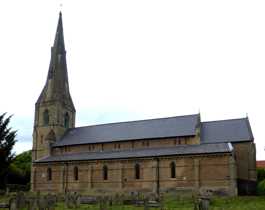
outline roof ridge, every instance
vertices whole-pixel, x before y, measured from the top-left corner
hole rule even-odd
[[[98,126],[111,125],[116,124],[129,123],[136,122],[151,121],[165,119],[177,118],[186,117],[197,116],[200,114],[192,114],[188,115],[183,115],[179,116],[165,117],[158,118],[144,119],[140,120],[124,121],[116,122],[106,123],[98,124],[83,126],[72,128],[68,130],[71,130],[81,128],[93,127]]]

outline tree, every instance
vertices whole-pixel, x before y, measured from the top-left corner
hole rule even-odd
[[[6,117],[8,118],[5,117],[6,113],[5,113],[1,115],[0,116],[0,181],[0,188],[6,187],[5,186],[6,181],[6,177],[8,170],[9,166],[14,157],[14,153],[12,153],[12,149],[16,141],[16,131],[13,131],[12,128],[9,127],[9,123],[12,116]]]
[[[12,162],[9,167],[8,174],[8,184],[15,184],[26,185],[30,183],[31,164],[31,149],[30,151],[26,151],[16,156]]]

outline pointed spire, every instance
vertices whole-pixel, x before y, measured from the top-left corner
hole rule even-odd
[[[55,53],[60,54],[64,54],[65,52],[64,36],[63,31],[62,15],[61,10],[59,14],[59,19],[58,21],[56,33],[53,47],[55,52]]]
[[[58,100],[65,103],[66,104],[70,104],[70,105],[74,110],[74,106],[70,95],[67,70],[66,55],[64,40],[63,27],[62,17],[62,13],[60,12],[55,36],[54,43],[51,49],[51,56],[48,74],[46,83],[42,92],[38,100],[37,99],[37,103],[41,103],[43,101]]]

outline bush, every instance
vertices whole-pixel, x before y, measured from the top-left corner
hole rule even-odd
[[[13,184],[7,184],[7,188],[9,189],[9,192],[14,192],[25,191],[29,191],[30,189],[30,184],[25,185]]]
[[[265,169],[261,168],[257,169],[257,182],[261,182],[261,181],[265,180]]]
[[[257,194],[260,195],[265,195],[265,178],[264,180],[259,182],[257,188]]]

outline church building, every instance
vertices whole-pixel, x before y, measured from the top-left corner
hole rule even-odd
[[[159,193],[173,191],[209,191],[217,195],[227,195],[250,194],[255,191],[256,177],[256,153],[254,139],[248,118],[202,122],[199,114],[144,120],[75,127],[75,117],[76,111],[70,94],[67,69],[62,19],[62,15],[60,12],[54,43],[51,49],[51,58],[46,83],[35,105],[35,113],[33,137],[31,187],[32,191],[51,192],[62,192],[71,191],[91,193],[97,193],[101,192],[112,193],[152,192]]]

